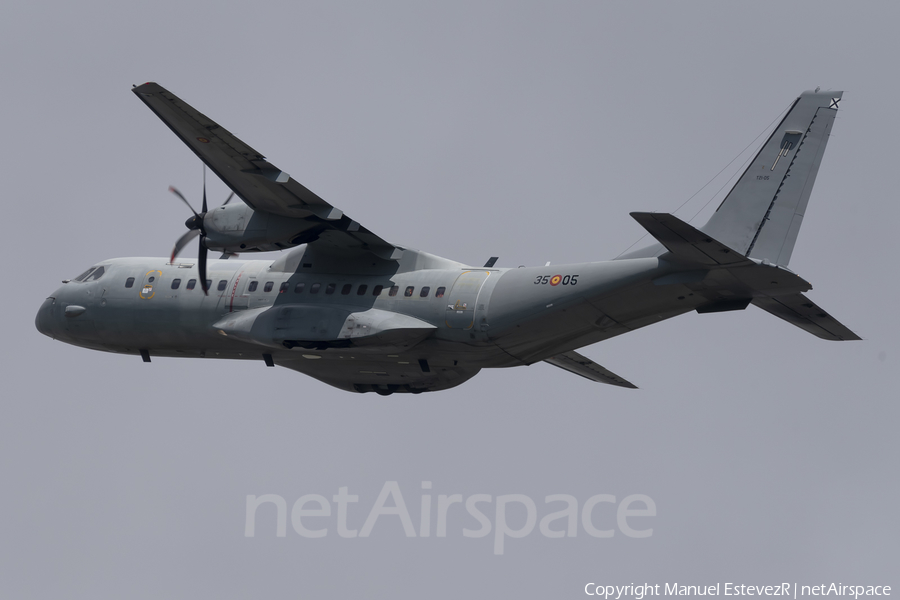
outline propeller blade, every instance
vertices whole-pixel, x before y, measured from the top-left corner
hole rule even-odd
[[[174,194],[178,197],[186,204],[193,214],[199,218],[198,214],[193,208],[188,201],[174,186],[170,186],[169,191]]]
[[[208,251],[205,244],[205,236],[200,236],[198,264],[199,275],[201,282],[201,286],[204,294],[208,296],[207,273],[207,253]]]
[[[202,208],[202,212],[205,216],[208,210],[207,205],[206,182],[206,168],[204,162],[203,169],[203,191]]]
[[[222,205],[223,206],[227,205],[231,200],[234,196],[236,194],[232,191],[228,197]]]
[[[176,257],[183,249],[187,244],[200,234],[199,230],[195,229],[188,231],[178,239],[171,253],[170,263],[174,261]]]

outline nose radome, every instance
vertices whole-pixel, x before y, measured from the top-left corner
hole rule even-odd
[[[49,337],[55,337],[55,324],[53,319],[52,310],[55,298],[49,296],[43,303],[38,311],[35,321],[35,325],[39,332]]]

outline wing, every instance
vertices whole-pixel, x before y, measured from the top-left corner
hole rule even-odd
[[[259,153],[228,131],[158,84],[146,83],[131,90],[223,181],[249,206],[256,211],[309,222],[309,229],[316,232],[321,243],[340,248],[363,248],[385,258],[398,258],[401,251],[394,246],[363,227],[269,162]]]
[[[571,351],[546,359],[545,362],[594,381],[637,390],[637,386],[620,377],[584,356],[577,353],[578,352]]]

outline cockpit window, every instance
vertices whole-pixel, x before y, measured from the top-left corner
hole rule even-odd
[[[72,279],[72,281],[80,282],[84,280],[84,278],[88,276],[94,269],[94,267],[91,267],[91,268],[81,274],[77,277]]]
[[[98,279],[104,275],[105,269],[103,266],[96,266],[89,269],[71,281],[83,282],[94,281]]]

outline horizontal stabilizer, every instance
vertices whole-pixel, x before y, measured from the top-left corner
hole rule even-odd
[[[753,304],[782,319],[822,339],[837,341],[860,340],[861,338],[816,305],[805,296],[800,293],[776,297],[757,297],[752,300]]]
[[[737,252],[671,214],[665,213],[631,212],[631,216],[664,246],[675,258],[698,265],[721,266],[749,266],[755,264]]]
[[[568,352],[546,359],[545,362],[584,377],[593,381],[637,390],[636,386],[580,354],[576,352]]]

